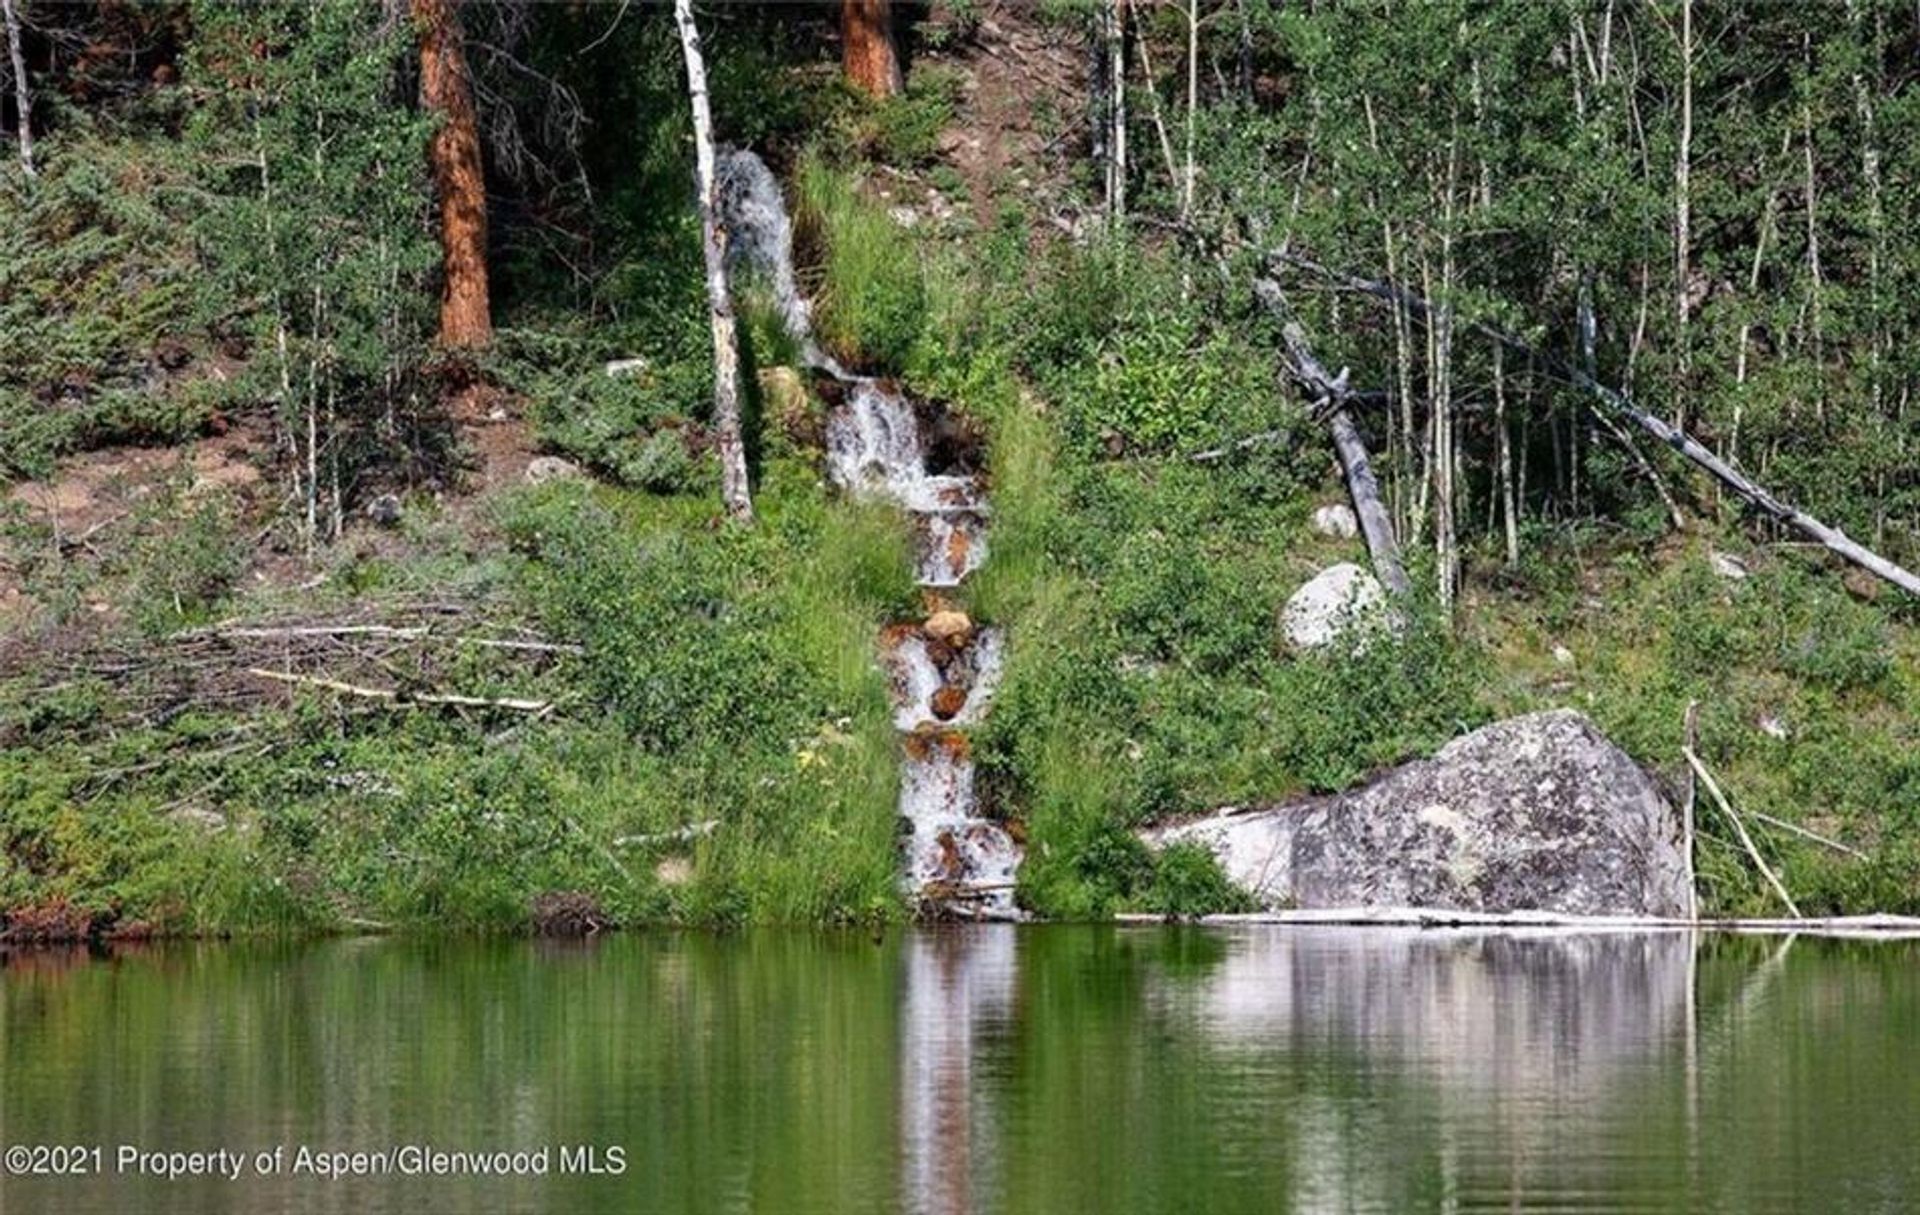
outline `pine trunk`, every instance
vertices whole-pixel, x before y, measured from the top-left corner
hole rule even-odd
[[[873,98],[889,98],[903,91],[904,83],[893,35],[892,0],[842,0],[843,67],[848,84]]]
[[[715,363],[714,428],[721,467],[723,498],[728,514],[739,521],[751,521],[752,510],[740,412],[739,361],[736,325],[725,267],[724,235],[717,221],[718,208],[714,143],[704,61],[690,0],[675,0],[675,13],[686,63],[695,141],[697,186]]]
[[[447,347],[472,348],[486,346],[491,337],[487,255],[488,233],[487,204],[476,112],[459,13],[460,0],[413,0],[413,14],[420,28],[421,94],[423,108],[438,116],[441,123],[430,144],[429,154],[440,206],[443,271],[440,340]]]

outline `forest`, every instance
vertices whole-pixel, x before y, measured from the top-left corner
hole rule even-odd
[[[1920,246],[1920,9],[1890,0],[1788,6],[1723,0],[893,0],[534,3],[530,0],[7,1],[0,177],[0,928],[23,938],[434,928],[517,931],[543,915],[600,925],[892,922],[916,911],[898,879],[902,752],[877,639],[923,616],[943,653],[1004,636],[991,714],[903,744],[961,754],[981,818],[1024,852],[1011,895],[1023,913],[1061,920],[1236,910],[1244,900],[1201,849],[1143,845],[1143,825],[1341,790],[1484,724],[1539,708],[1579,708],[1698,817],[1698,898],[1715,915],[1761,914],[1920,910]],[[942,468],[983,489],[984,548],[962,591],[928,588],[900,509],[835,479],[833,424],[853,383],[911,400]],[[1379,579],[1396,627],[1310,648],[1287,640],[1288,598],[1335,561]],[[756,253],[732,190],[763,162],[791,219],[791,276]]]

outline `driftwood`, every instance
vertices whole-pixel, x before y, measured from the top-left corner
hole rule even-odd
[[[1584,915],[1543,911],[1482,912],[1445,908],[1388,906],[1309,909],[1206,915],[1196,921],[1206,925],[1285,925],[1299,927],[1397,926],[1404,927],[1531,932],[1596,932],[1699,931],[1801,934],[1872,937],[1920,937],[1920,917],[1882,914],[1855,916],[1784,918],[1744,918],[1693,920],[1671,917]],[[1163,924],[1170,917],[1144,913],[1120,913],[1114,919],[1123,924]]]
[[[513,698],[490,698],[438,693],[405,693],[390,689],[367,687],[327,678],[259,668],[249,668],[246,674],[295,686],[307,687],[359,698],[378,700],[398,705],[418,704],[439,706],[493,708],[541,714],[549,712],[554,706],[550,701]]]
[[[1507,332],[1480,322],[1470,327],[1486,338],[1533,359],[1569,384],[1590,395],[1607,410],[1650,433],[1766,515],[1805,534],[1830,551],[1920,598],[1920,576],[1855,542],[1843,532],[1778,499],[1679,428],[1638,407],[1625,393],[1603,384],[1576,366],[1540,351]],[[1435,310],[1432,304],[1422,296],[1386,283],[1337,272],[1294,254],[1276,253],[1276,258],[1360,293],[1406,307],[1427,317]]]
[[[1691,747],[1683,748],[1683,755],[1713,800],[1732,824],[1742,844],[1752,861],[1794,918],[1801,918],[1801,913],[1777,876],[1761,856],[1739,815],[1735,811],[1708,770]]]
[[[1390,516],[1381,497],[1363,440],[1352,420],[1348,404],[1356,394],[1349,388],[1347,369],[1334,376],[1315,357],[1300,325],[1293,320],[1277,283],[1263,278],[1255,282],[1255,294],[1281,320],[1291,374],[1314,397],[1316,410],[1326,418],[1375,570],[1383,586],[1394,596],[1405,597],[1411,595],[1411,583],[1404,566]]]

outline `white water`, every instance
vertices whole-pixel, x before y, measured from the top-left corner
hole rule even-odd
[[[914,538],[917,582],[932,593],[955,588],[987,558],[987,508],[978,478],[931,471],[920,415],[914,403],[880,379],[851,374],[819,347],[811,327],[811,306],[800,291],[792,263],[792,230],[776,180],[755,154],[729,149],[718,160],[720,203],[728,231],[730,263],[765,275],[789,333],[812,368],[846,386],[845,399],[830,412],[826,427],[827,467],[834,484],[851,494],[894,502],[908,514]],[[882,654],[893,692],[896,726],[904,735],[900,814],[912,829],[904,844],[903,879],[912,893],[935,907],[966,913],[1010,914],[1020,848],[1002,827],[979,814],[974,791],[974,766],[964,729],[982,721],[998,681],[1004,642],[997,629],[975,629],[956,646],[935,640],[915,627],[889,630]]]

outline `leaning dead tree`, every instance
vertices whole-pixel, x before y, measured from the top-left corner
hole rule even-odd
[[[751,521],[753,515],[741,421],[737,332],[726,271],[725,235],[719,226],[715,152],[703,54],[690,0],[675,0],[675,13],[686,64],[695,140],[697,186],[715,363],[714,388],[714,428],[721,467],[723,500],[728,514],[739,521]]]
[[[1471,329],[1499,345],[1535,360],[1536,364],[1591,397],[1603,413],[1637,426],[1683,456],[1763,514],[1798,531],[1835,554],[1920,598],[1920,576],[1859,544],[1841,531],[1773,495],[1679,428],[1639,407],[1624,392],[1606,385],[1579,367],[1535,348],[1511,334],[1484,323],[1474,323]],[[1426,298],[1390,284],[1341,273],[1292,254],[1275,254],[1276,258],[1348,289],[1431,318],[1438,310]]]
[[[1392,594],[1403,597],[1411,594],[1411,584],[1402,560],[1399,545],[1364,443],[1352,419],[1350,407],[1353,395],[1346,368],[1333,376],[1314,355],[1298,322],[1292,318],[1278,284],[1268,277],[1255,281],[1255,292],[1261,303],[1281,321],[1290,374],[1313,399],[1315,412],[1326,419],[1369,553],[1380,582]]]

